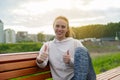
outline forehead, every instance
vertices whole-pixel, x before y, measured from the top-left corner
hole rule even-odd
[[[63,19],[57,19],[55,22],[55,24],[60,24],[67,25],[67,21],[66,21]]]

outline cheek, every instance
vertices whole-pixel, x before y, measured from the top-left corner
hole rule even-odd
[[[64,30],[67,32],[68,32],[68,29]]]
[[[57,32],[57,28],[53,27],[55,28],[53,28],[54,32]]]

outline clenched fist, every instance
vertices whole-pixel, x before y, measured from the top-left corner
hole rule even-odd
[[[37,55],[37,60],[39,63],[43,63],[48,57],[47,50],[47,46],[45,44],[44,52],[38,56]]]

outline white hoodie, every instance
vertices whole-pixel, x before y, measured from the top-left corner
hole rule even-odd
[[[75,48],[78,47],[84,47],[79,40],[74,39],[70,37],[65,39],[61,41],[60,41],[56,39],[52,40],[54,41],[47,42],[44,44],[40,50],[39,54],[42,54],[45,46],[46,44],[48,47],[47,51],[48,53],[48,59],[41,64],[37,63],[38,66],[42,68],[46,66],[48,62],[49,59],[50,67],[51,71],[53,80],[71,80],[71,79],[74,75],[73,71],[74,71],[73,65],[74,63],[74,58]],[[71,56],[71,62],[68,64],[64,63],[63,59],[63,55],[67,54],[67,52],[69,49],[69,53]]]

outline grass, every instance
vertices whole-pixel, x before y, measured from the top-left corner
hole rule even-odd
[[[109,53],[101,55],[94,57],[92,57],[92,60],[93,64],[96,74],[98,74],[106,71],[110,69],[114,68],[118,66],[120,66],[120,52],[116,53]]]

